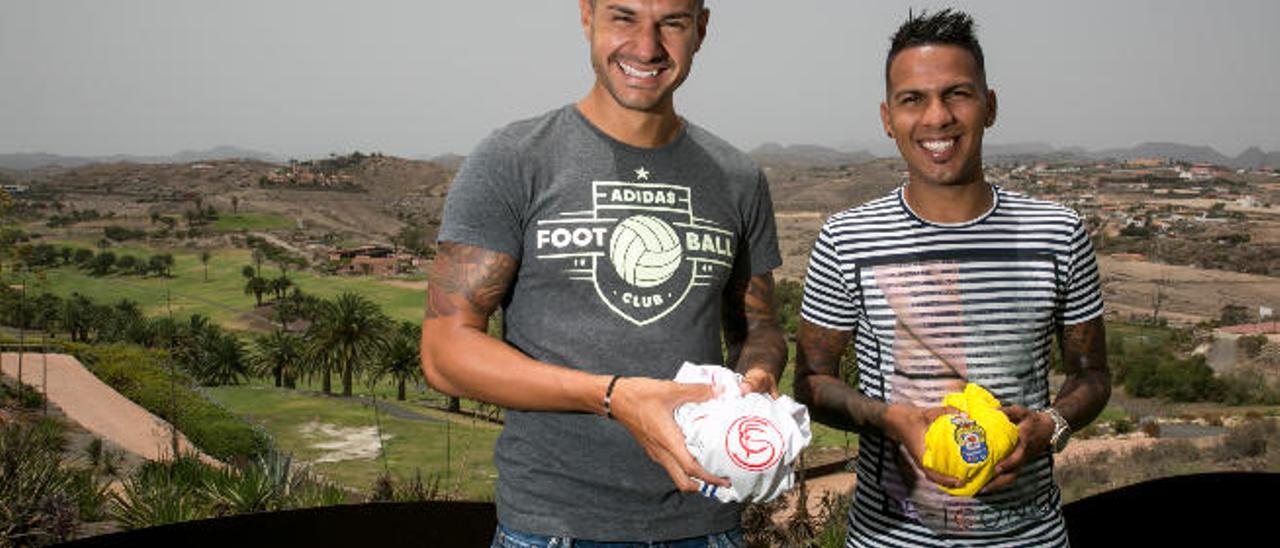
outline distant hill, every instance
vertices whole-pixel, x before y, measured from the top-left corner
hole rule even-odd
[[[1199,146],[1168,142],[1149,142],[1130,147],[1091,151],[1078,147],[1058,148],[1046,143],[984,144],[984,158],[1007,161],[1012,160],[1108,160],[1123,161],[1153,158],[1186,163],[1205,163],[1228,167],[1252,169],[1280,169],[1280,151],[1266,153],[1257,147],[1251,147],[1233,158],[1224,154],[1209,146]]]
[[[460,167],[466,157],[461,155],[451,153],[448,153],[426,158],[428,161],[449,169],[456,170]]]
[[[16,179],[33,181],[55,194],[67,210],[94,209],[145,224],[152,213],[180,216],[195,205],[214,206],[220,212],[246,212],[283,217],[314,235],[332,232],[353,237],[354,241],[384,243],[408,221],[432,226],[437,223],[454,170],[430,162],[377,155],[353,155],[302,162],[296,166],[302,172],[338,175],[345,184],[329,187],[305,183],[271,183],[268,177],[290,172],[290,166],[254,160],[203,160],[195,162],[158,164],[125,162],[97,163],[78,167],[19,171]]]
[[[165,156],[114,155],[108,156],[68,156],[44,153],[22,153],[0,154],[0,167],[20,171],[51,167],[60,168],[73,168],[96,164],[130,163],[141,164],[178,164],[202,161],[229,160],[233,159],[254,160],[269,163],[282,163],[284,159],[274,154],[229,146],[218,146],[207,150],[195,151],[188,150]]]
[[[1280,151],[1266,152],[1257,147],[1251,147],[1242,152],[1234,161],[1236,167],[1252,169],[1267,169],[1280,168]]]
[[[856,164],[875,159],[873,155],[864,151],[846,152],[818,145],[782,145],[775,143],[766,143],[747,153],[757,162],[763,165],[803,165],[811,167],[831,167]]]
[[[1197,146],[1166,142],[1148,142],[1130,148],[1110,149],[1094,152],[1090,156],[1100,159],[1130,160],[1144,158],[1158,158],[1187,163],[1207,163],[1226,166],[1233,165],[1233,159],[1208,146]]]
[[[1048,143],[1038,142],[1028,142],[1024,143],[1010,143],[1006,144],[986,143],[983,144],[983,153],[985,157],[998,156],[1027,155],[1049,154],[1059,152],[1054,146]]]

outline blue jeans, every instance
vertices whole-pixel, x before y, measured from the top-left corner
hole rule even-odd
[[[605,542],[575,539],[567,537],[554,537],[513,531],[499,524],[490,548],[739,548],[743,546],[743,532],[739,527],[725,532],[696,537],[666,541],[648,542]]]

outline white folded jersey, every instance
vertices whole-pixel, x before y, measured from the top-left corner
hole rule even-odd
[[[784,395],[775,400],[766,394],[753,393],[742,395],[740,389],[741,375],[721,366],[695,365],[686,362],[677,374],[675,382],[714,384],[718,396],[706,402],[685,404],[676,410],[675,419],[683,431],[688,449],[694,458],[711,474],[729,479],[732,485],[726,489],[704,483],[701,493],[724,502],[768,502],[794,486],[794,464],[801,451],[809,444],[812,436],[807,408]]]

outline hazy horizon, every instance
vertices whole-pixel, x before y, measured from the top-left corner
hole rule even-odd
[[[578,100],[593,80],[575,2],[398,2],[232,1],[213,3],[124,0],[112,2],[14,0],[0,5],[0,74],[4,74],[6,100],[0,105],[0,153],[47,153],[71,156],[161,156],[228,145],[288,157],[314,157],[357,150],[413,157],[466,153],[492,129]],[[767,142],[822,145],[845,150],[893,150],[880,128],[877,108],[883,94],[883,61],[889,37],[909,8],[953,6],[974,14],[986,55],[989,80],[1000,100],[999,120],[986,139],[993,144],[1038,142],[1097,150],[1157,141],[1207,146],[1234,157],[1250,145],[1280,151],[1280,111],[1273,99],[1280,95],[1280,39],[1272,28],[1280,16],[1280,3],[1263,0],[1106,3],[1098,0],[1046,5],[1003,0],[870,5],[802,0],[784,5],[762,0],[708,0],[712,23],[692,75],[676,96],[680,113],[746,150]]]

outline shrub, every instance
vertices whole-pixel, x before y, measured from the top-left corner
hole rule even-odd
[[[114,225],[104,227],[104,236],[109,239],[120,242],[131,240],[144,238],[147,233],[143,230],[132,229]]]
[[[265,433],[216,404],[194,388],[195,382],[185,373],[164,367],[165,352],[124,344],[104,346],[72,345],[72,351],[93,373],[117,391],[159,417],[172,422],[176,411],[178,428],[197,446],[210,455],[223,460],[248,461],[266,453],[271,448],[271,440]],[[170,392],[171,377],[174,393]]]
[[[1161,429],[1159,422],[1152,420],[1148,420],[1143,422],[1142,422],[1140,430],[1146,435],[1151,438],[1159,438]]]
[[[43,407],[45,402],[45,396],[37,389],[24,383],[18,384],[16,388],[12,389],[13,394],[19,406],[22,408],[30,410],[39,409]]]
[[[1264,345],[1268,344],[1269,340],[1266,335],[1259,334],[1251,336],[1241,336],[1237,341],[1237,348],[1247,357],[1251,359],[1257,357]]]
[[[803,296],[803,285],[797,281],[783,279],[779,281],[774,288],[778,303],[778,315],[781,326],[786,336],[794,338],[798,329],[801,303]]]
[[[1228,431],[1222,444],[1219,449],[1221,458],[1229,460],[1233,459],[1259,457],[1267,454],[1269,445],[1275,442],[1276,428],[1275,422],[1268,420],[1248,421]]]
[[[1221,389],[1221,402],[1230,405],[1264,404],[1269,405],[1280,404],[1280,390],[1270,384],[1264,374],[1256,368],[1248,367],[1242,367],[1225,375],[1220,379]]]
[[[1144,345],[1138,352],[1129,352],[1117,357],[1114,369],[1115,382],[1125,384],[1130,394],[1139,397],[1163,397],[1178,401],[1220,401],[1224,396],[1224,386],[1214,375],[1213,370],[1207,365],[1203,356],[1196,355],[1184,359],[1175,357],[1167,345]]]
[[[1127,417],[1123,417],[1113,420],[1112,425],[1113,429],[1116,434],[1127,434],[1134,431],[1134,425],[1131,419]]]

